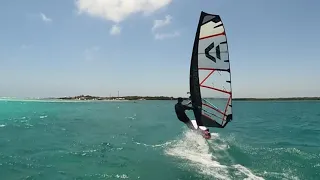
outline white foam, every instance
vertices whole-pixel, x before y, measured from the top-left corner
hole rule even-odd
[[[7,125],[1,124],[0,123],[0,128],[5,127]]]
[[[116,178],[125,179],[129,178],[126,174],[118,175],[119,174],[115,175]]]
[[[94,175],[88,175],[86,176],[92,177],[96,175],[100,176],[98,177],[109,179],[109,178],[116,179],[127,179],[130,177],[128,175],[124,174],[119,174],[121,175],[117,174],[115,175],[103,174],[99,175],[101,174],[96,174]]]
[[[219,162],[219,158],[225,158],[232,159],[226,150],[229,148],[229,145],[221,139],[217,133],[211,133],[211,139],[206,141],[202,136],[193,131],[188,130],[181,139],[172,144],[172,145],[165,149],[165,154],[187,160],[188,161],[187,165],[192,167],[194,169],[199,173],[209,177],[211,179],[224,179],[222,180],[233,179],[258,180],[263,180],[263,178],[255,175],[247,168],[243,166],[238,164],[234,165],[224,165]],[[214,151],[213,153],[209,151]]]
[[[209,175],[214,177],[217,179],[230,179],[228,173],[227,166],[220,164],[213,155],[209,152],[209,146],[204,138],[200,135],[192,131],[187,131],[184,135],[184,137],[171,147],[165,150],[166,154],[188,160],[191,164],[190,165],[196,169],[201,173],[205,175]],[[216,138],[219,134],[212,133],[211,136],[212,139]]]

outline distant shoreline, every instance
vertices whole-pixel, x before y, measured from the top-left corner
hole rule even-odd
[[[61,102],[65,102],[70,101],[74,102],[91,101],[89,102],[96,101],[125,101],[131,101],[152,100],[177,100],[177,97],[159,96],[132,96],[112,97],[104,97],[85,95],[79,95],[81,96],[67,97],[63,97],[53,98],[55,97],[47,98],[24,98],[26,99],[18,98],[0,98],[0,100],[48,100],[52,100]],[[295,101],[316,100],[320,100],[320,97],[288,97],[286,98],[233,98],[233,101]]]
[[[97,101],[130,101],[135,100],[133,101],[142,100],[177,100],[177,97],[159,96],[132,96],[112,97],[103,97],[93,96],[85,95],[87,96],[82,95],[81,96],[67,97],[54,98],[54,99],[63,100],[75,100],[86,101],[90,100]],[[289,97],[287,98],[233,98],[233,101],[286,101],[305,100],[320,100],[320,97]]]
[[[161,96],[132,96],[112,97],[103,97],[86,95],[82,95],[80,96],[68,97],[64,97],[56,98],[54,99],[65,100],[104,100],[108,101],[123,100],[177,100],[177,97]],[[233,98],[234,101],[276,101],[283,100],[287,101],[300,100],[320,100],[320,97],[289,97],[287,98]]]

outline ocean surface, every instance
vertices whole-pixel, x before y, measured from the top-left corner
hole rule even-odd
[[[211,140],[207,141],[200,136],[189,130],[181,123],[177,119],[174,112],[174,101],[154,101],[98,102],[66,102],[32,101],[14,101],[0,100],[0,180],[84,180],[107,179],[172,180],[200,180],[229,179],[240,180],[244,179],[269,180],[287,179],[298,180],[320,180],[320,101],[254,101],[234,101],[233,106],[234,120],[224,129],[210,129],[214,132]]]

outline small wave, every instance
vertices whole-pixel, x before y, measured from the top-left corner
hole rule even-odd
[[[67,153],[70,154],[80,156],[93,156],[97,153],[105,152],[120,151],[121,151],[125,148],[123,147],[118,146],[105,142],[107,143],[102,143],[96,146],[97,145],[95,145],[91,147],[85,147],[87,148],[86,150],[78,151],[73,151]]]
[[[131,119],[132,120],[136,119],[136,114],[132,115],[134,116],[130,116],[124,117],[127,119]]]
[[[0,128],[5,127],[7,125],[1,124],[0,123]]]
[[[299,180],[299,177],[298,177],[294,175],[293,174],[290,169],[288,170],[284,170],[286,171],[282,173],[276,172],[269,172],[265,171],[263,174],[266,176],[274,178],[283,179],[298,180]]]
[[[126,174],[118,175],[119,174],[115,175],[116,178],[125,179],[129,178]]]
[[[46,115],[42,116],[40,116],[40,119],[46,118],[48,116]]]
[[[136,119],[136,115],[135,114],[132,116],[124,117],[127,119],[131,119],[132,120]]]
[[[248,177],[243,179],[246,180],[264,180],[264,178],[254,175],[249,169],[239,164],[231,166],[233,167],[238,170],[238,171],[246,176]]]
[[[175,141],[170,141],[172,142],[167,142],[160,144],[150,145],[143,143],[137,142],[133,142],[138,145],[142,145],[148,147],[155,147],[153,148],[158,147],[165,147],[173,143]]]
[[[84,175],[87,177],[91,177],[91,178],[93,177],[97,177],[105,179],[129,179],[129,176],[125,174],[118,174],[114,175],[104,174],[96,174],[92,175]],[[139,176],[138,179],[140,178]]]
[[[270,154],[279,156],[284,155],[296,156],[297,157],[308,160],[317,159],[320,157],[320,155],[312,153],[305,152],[295,147],[252,147],[248,145],[238,144],[237,145],[237,146],[247,153],[252,155],[263,154]]]

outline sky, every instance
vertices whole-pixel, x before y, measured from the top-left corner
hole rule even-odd
[[[230,59],[233,97],[282,97],[305,96],[320,96],[319,70],[320,14],[320,1],[314,0],[299,1],[295,0],[271,0],[267,1],[243,0],[135,0],[33,0],[26,1],[18,0],[2,0],[0,7],[0,97],[49,97],[72,96],[83,94],[103,96],[117,96],[118,90],[120,95],[185,96],[189,89],[189,69],[193,43],[198,22],[201,11],[220,15],[226,29]]]

